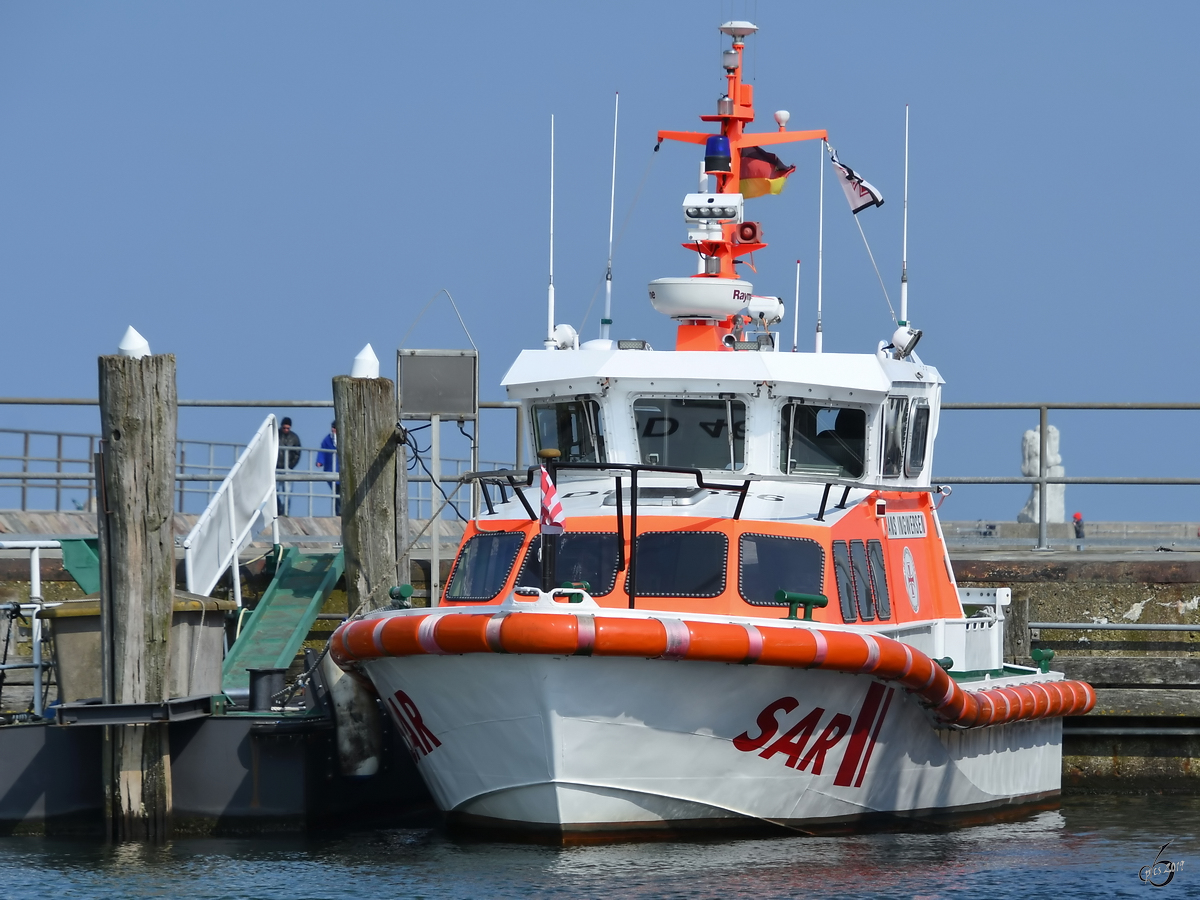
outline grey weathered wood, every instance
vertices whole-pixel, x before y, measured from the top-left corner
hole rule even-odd
[[[1097,716],[1144,716],[1167,717],[1200,717],[1200,690],[1192,689],[1148,688],[1135,689],[1122,688],[1097,689],[1097,703],[1090,715]]]
[[[372,379],[337,376],[332,381],[338,436],[339,467],[342,484],[342,525],[346,564],[345,572],[349,610],[378,608],[389,602],[388,591],[396,582],[396,404],[393,381],[385,378]]]
[[[1059,655],[1051,662],[1051,668],[1065,673],[1067,677],[1086,681],[1096,687],[1139,686],[1200,686],[1200,659],[1180,657],[1066,657]]]
[[[1004,655],[1009,662],[1026,663],[1029,657],[1031,648],[1029,623],[1030,601],[1027,592],[1016,590],[1013,594],[1010,606],[1007,608],[1004,637]]]
[[[169,699],[169,640],[172,615],[175,561],[172,522],[177,402],[174,355],[133,358],[106,355],[99,358],[99,389],[106,548],[108,557],[107,588],[109,683],[105,692],[116,703],[160,702]],[[169,749],[166,724],[111,727],[105,786],[110,803],[112,834],[118,839],[165,839],[170,836],[171,794]]]

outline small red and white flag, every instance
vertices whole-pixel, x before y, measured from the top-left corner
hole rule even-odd
[[[541,466],[541,490],[542,498],[541,505],[540,530],[541,534],[560,534],[564,531],[565,514],[558,496],[557,490],[546,468]]]
[[[871,206],[882,206],[884,202],[883,196],[879,190],[867,182],[853,170],[839,161],[836,150],[831,149],[831,160],[851,208],[853,215]]]

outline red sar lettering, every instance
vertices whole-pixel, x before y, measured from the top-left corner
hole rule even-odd
[[[417,756],[427,755],[436,747],[441,746],[441,743],[425,724],[415,704],[405,692],[399,690],[394,693],[394,698],[388,698],[388,703],[403,733],[412,753]]]

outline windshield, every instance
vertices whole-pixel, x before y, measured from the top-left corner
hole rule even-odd
[[[532,408],[537,449],[558,449],[561,454],[561,462],[604,462],[604,439],[598,403],[590,399],[578,399],[573,401],[541,404],[535,404]]]
[[[484,601],[493,599],[503,588],[524,540],[524,534],[520,532],[478,533],[468,540],[459,554],[446,591],[446,599]]]
[[[638,397],[634,406],[642,464],[724,470],[740,469],[744,462],[745,406],[742,401],[730,399],[685,399]]]
[[[811,406],[807,404],[789,403],[784,406],[781,418],[781,470],[788,474],[803,473],[845,478],[859,478],[863,476],[866,441],[866,413],[861,409]]]
[[[618,542],[616,534],[600,532],[570,532],[559,536],[555,561],[554,588],[567,583],[577,584],[586,582],[591,596],[602,596],[611,592],[615,584],[618,561]],[[541,535],[535,535],[530,543],[517,582],[518,587],[542,588],[542,575],[540,555]]]

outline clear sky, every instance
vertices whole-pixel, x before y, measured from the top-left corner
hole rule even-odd
[[[910,317],[926,334],[918,352],[947,378],[946,400],[1196,400],[1197,102],[1197,4],[662,2],[551,3],[209,2],[1,3],[0,11],[0,395],[95,396],[97,355],[112,352],[129,323],[178,361],[182,398],[322,398],[368,340],[388,369],[416,314],[441,287],[453,293],[482,352],[482,397],[501,400],[500,377],[521,348],[539,346],[545,316],[548,118],[557,120],[556,278],[560,317],[596,337],[606,251],[613,91],[621,94],[613,332],[671,347],[673,328],[644,298],[649,279],[694,271],[678,208],[694,185],[699,149],[675,144],[651,153],[657,128],[701,128],[723,85],[717,24],[729,18],[752,18],[763,30],[747,43],[762,131],[777,107],[792,111],[791,129],[826,127],[842,158],[883,191],[887,205],[860,215],[895,303],[898,294],[904,104],[911,106]],[[1068,474],[1194,474],[1200,414],[1056,414]],[[807,144],[780,154],[800,167],[782,196],[748,201],[772,245],[757,257],[756,292],[792,296],[795,259],[803,259],[801,343],[810,347],[815,296],[818,147]],[[843,197],[827,178],[825,280],[826,350],[870,353],[892,323]],[[934,474],[1018,474],[1021,430],[1037,423],[1035,414],[945,414]],[[1068,504],[1093,519],[1196,519],[1197,489],[1068,489]],[[942,511],[945,518],[1016,517],[1025,488],[959,490]],[[180,433],[191,438],[248,439],[262,413],[184,413]],[[0,408],[0,427],[95,430],[95,412]],[[408,347],[466,346],[448,303],[439,298],[407,339]],[[326,431],[327,412],[293,416],[309,444]],[[485,456],[498,456],[507,422],[485,420]]]

